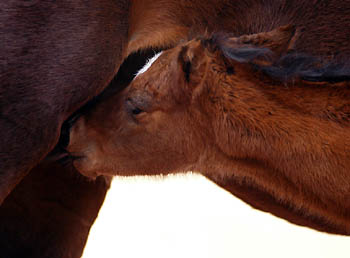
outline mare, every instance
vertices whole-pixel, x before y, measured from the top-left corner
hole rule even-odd
[[[7,257],[28,257],[30,253],[36,258],[44,246],[47,250],[40,257],[78,257],[80,247],[76,247],[76,254],[64,255],[62,250],[71,250],[66,241],[55,241],[50,237],[57,233],[64,239],[64,235],[76,235],[77,228],[70,230],[63,223],[56,227],[47,227],[49,220],[50,205],[57,207],[54,213],[65,221],[79,219],[86,238],[88,231],[83,228],[91,226],[93,220],[84,218],[94,216],[103,200],[87,193],[92,192],[105,193],[109,185],[86,181],[81,177],[77,180],[76,172],[70,165],[62,166],[54,162],[50,164],[38,164],[54,147],[59,140],[61,125],[78,109],[103,90],[124,88],[149,56],[155,50],[170,48],[187,39],[189,34],[195,36],[214,31],[230,32],[237,36],[271,30],[276,27],[291,23],[296,25],[303,40],[296,41],[295,48],[306,53],[333,58],[339,55],[349,56],[349,0],[331,0],[327,1],[311,0],[208,0],[93,0],[89,1],[77,0],[52,1],[24,0],[0,1],[0,79],[0,130],[2,134],[0,141],[0,204],[19,182],[24,179],[0,209],[0,239],[16,239],[17,241],[0,241],[3,254]],[[280,205],[248,185],[249,184],[225,181],[225,187],[239,197],[264,210],[279,209]],[[97,208],[84,216],[78,210],[89,204]],[[67,207],[71,207],[75,197],[76,212],[67,212]],[[295,216],[281,209],[282,216]],[[20,209],[20,207],[41,207],[37,209]],[[68,195],[80,190],[84,194]],[[58,188],[63,195],[55,195]],[[31,223],[42,219],[45,223]],[[295,218],[301,225],[300,216]],[[55,198],[45,198],[48,194]],[[61,137],[63,143],[68,140]]]
[[[71,130],[71,139],[68,149],[74,158],[74,166],[83,174],[93,178],[99,175],[154,175],[190,171],[197,171],[230,191],[233,183],[261,199],[257,202],[264,209],[293,222],[327,232],[350,235],[350,136],[350,65],[321,60],[292,50],[297,37],[294,26],[286,25],[265,33],[235,37],[218,34],[209,37],[197,38],[162,53],[145,73],[140,73],[122,93],[109,96],[94,109],[78,120]]]

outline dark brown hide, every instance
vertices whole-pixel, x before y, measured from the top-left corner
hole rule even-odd
[[[36,1],[11,0],[0,2],[0,79],[1,83],[0,92],[0,129],[1,133],[0,144],[0,203],[27,172],[41,160],[57,143],[62,123],[73,112],[89,99],[98,94],[111,80],[115,74],[122,60],[122,51],[127,41],[129,1],[124,0],[60,1]]]
[[[65,166],[55,163],[40,165],[32,169],[30,174],[27,175],[3,203],[0,209],[0,243],[1,257],[12,258],[80,258],[87,239],[90,228],[96,218],[110,184],[108,179],[101,177],[94,181],[89,180],[83,177],[69,166]]]

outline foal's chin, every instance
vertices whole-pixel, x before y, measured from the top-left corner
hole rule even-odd
[[[130,168],[130,160],[126,166],[125,164],[121,170],[120,165],[126,163],[120,162],[115,163],[107,160],[102,160],[92,158],[88,156],[84,156],[73,160],[73,166],[77,169],[79,173],[86,177],[90,179],[95,179],[99,176],[125,176],[142,175],[146,174],[142,172],[138,173],[136,172],[135,168]]]
[[[86,157],[80,157],[73,160],[73,165],[78,172],[84,176],[94,180],[95,179],[100,175],[103,175],[97,171],[99,170],[97,169],[96,168],[96,164],[94,164],[95,162]]]

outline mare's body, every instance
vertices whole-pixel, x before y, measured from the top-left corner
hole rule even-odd
[[[66,1],[57,3],[50,1],[15,1],[3,1],[0,5],[0,39],[1,43],[0,54],[0,129],[2,136],[0,140],[0,204],[17,183],[21,180],[28,170],[33,167],[54,147],[58,140],[62,123],[80,106],[107,86],[115,74],[122,60],[122,50],[127,38],[128,6],[128,1],[99,0],[93,1]]]
[[[0,93],[0,130],[2,135],[0,141],[0,204],[32,167],[32,172],[40,170],[44,167],[34,168],[57,143],[62,122],[87,101],[100,92],[111,80],[126,57],[135,53],[142,59],[144,50],[169,48],[188,38],[189,34],[195,36],[214,31],[232,32],[236,36],[268,30],[289,23],[297,25],[303,38],[296,42],[296,48],[311,55],[332,57],[339,55],[349,56],[349,0],[314,1],[306,0],[283,1],[241,0],[213,0],[209,1],[193,0],[158,0],[76,1],[66,0],[61,2],[12,0],[0,2],[0,76],[1,80]],[[257,189],[233,180],[222,185],[239,197],[260,209],[271,211],[280,210],[281,217],[292,216],[298,223],[309,225],[312,221],[289,211],[269,195],[263,198],[265,191],[257,194]],[[49,187],[42,182],[40,188],[48,192],[56,190],[56,173],[41,173],[41,178],[32,176],[21,184],[28,184],[28,192],[31,188],[29,182],[33,179],[38,187],[41,181],[53,186]],[[16,199],[11,197],[1,213],[13,207],[11,203],[22,202],[22,205],[35,205],[41,202],[40,196],[35,194],[30,199],[24,194],[16,194]],[[5,238],[18,230],[16,221],[7,220],[0,235]],[[56,211],[64,217],[73,216],[65,212],[64,206],[69,200],[63,198],[61,209]],[[65,179],[73,184],[78,188],[83,187],[84,182],[75,181],[69,177]],[[21,244],[34,243],[39,237],[33,234]],[[127,77],[135,73],[135,67],[131,64],[131,68],[123,71]],[[12,250],[15,254],[22,247],[13,242]],[[64,174],[72,168],[60,167]],[[38,211],[35,215],[38,220],[43,215]],[[30,247],[40,250],[39,245]],[[60,187],[70,189],[63,183]],[[56,169],[49,166],[46,170]],[[85,198],[79,197],[83,203]]]

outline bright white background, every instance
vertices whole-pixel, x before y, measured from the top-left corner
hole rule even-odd
[[[91,230],[89,239],[82,258],[202,258],[290,258],[350,258],[350,237],[342,237],[317,232],[306,228],[295,226],[285,221],[268,214],[253,209],[203,177],[193,174],[185,174],[168,177],[133,177],[127,178],[117,177],[113,180],[111,188],[97,220]]]

